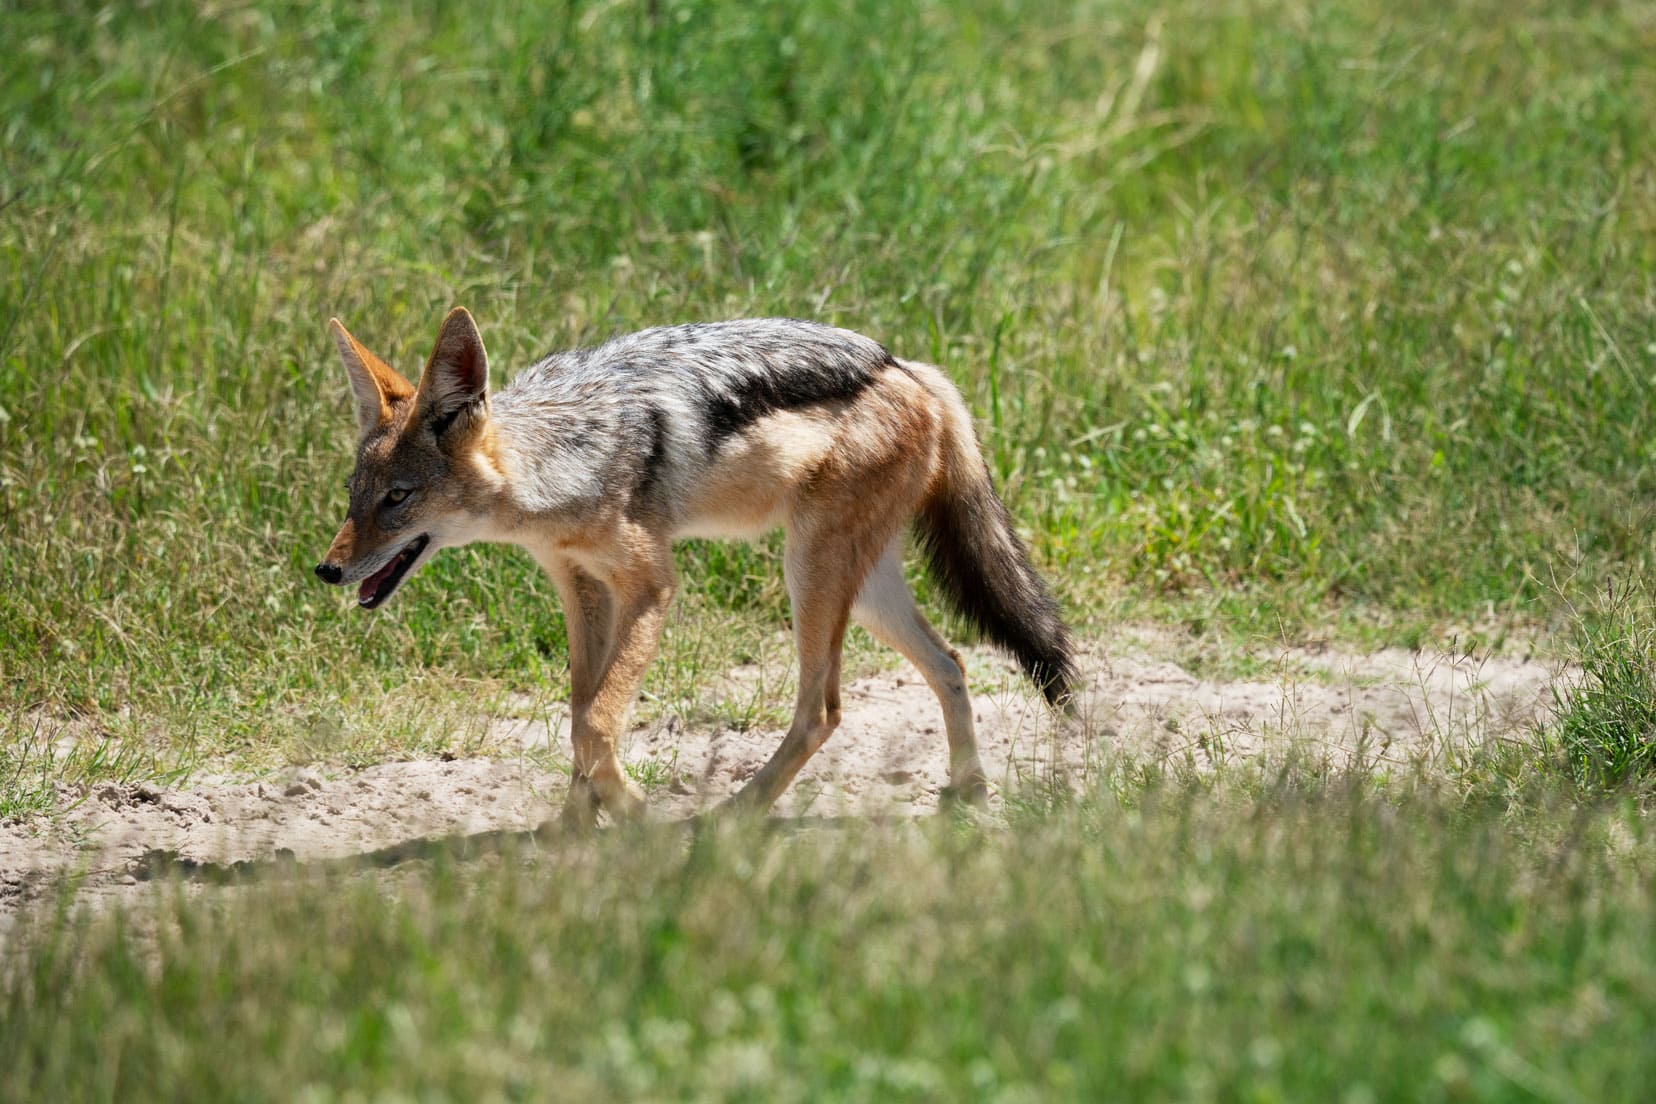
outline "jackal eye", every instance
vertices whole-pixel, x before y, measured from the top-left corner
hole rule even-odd
[[[406,500],[411,494],[410,490],[403,488],[394,488],[386,494],[385,499],[386,504],[391,505],[396,505]]]

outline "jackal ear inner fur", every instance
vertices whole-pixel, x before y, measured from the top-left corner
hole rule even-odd
[[[463,308],[454,308],[444,320],[431,356],[420,378],[416,408],[421,419],[430,422],[435,436],[440,437],[463,414],[475,409],[486,395],[488,368],[486,352],[472,316]]]
[[[358,342],[335,317],[329,321],[329,330],[334,339],[358,405],[359,432],[364,435],[391,419],[393,404],[408,399],[415,394],[415,388],[397,372]]]

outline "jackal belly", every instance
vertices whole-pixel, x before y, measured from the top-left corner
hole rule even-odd
[[[754,539],[784,524],[798,492],[831,453],[843,419],[842,411],[817,408],[774,412],[722,442],[688,492],[673,536],[724,539]]]

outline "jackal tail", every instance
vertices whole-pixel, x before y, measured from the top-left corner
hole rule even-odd
[[[1027,548],[1016,534],[1008,510],[996,492],[976,441],[968,411],[950,384],[930,386],[947,411],[940,471],[915,517],[915,528],[934,578],[957,611],[990,642],[1008,651],[1053,706],[1064,707],[1070,702],[1075,674],[1072,642],[1055,599],[1030,561]]]

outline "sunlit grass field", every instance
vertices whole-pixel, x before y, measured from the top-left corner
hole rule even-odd
[[[1098,638],[1121,620],[1168,622],[1229,639],[1463,646],[1531,640],[1584,661],[1583,689],[1526,763],[1410,790],[1330,780],[1116,778],[1095,795],[980,825],[732,839],[649,832],[370,882],[280,881],[77,923],[38,916],[0,971],[0,1094],[17,1099],[936,1099],[1629,1100],[1650,1083],[1656,917],[1641,779],[1656,760],[1656,625],[1646,593],[1656,481],[1656,13],[1649,4],[1293,2],[795,2],[39,4],[0,2],[0,816],[50,809],[59,783],[437,753],[505,694],[563,695],[566,644],[552,589],[523,554],[493,547],[446,553],[371,617],[309,573],[342,517],[354,414],[323,324],[331,315],[412,375],[453,304],[478,316],[499,384],[542,352],[657,323],[775,314],[827,319],[947,368],[976,412],[992,471],[1080,634]],[[776,547],[687,544],[680,598],[644,709],[704,708],[707,682],[762,649],[787,616]]]

